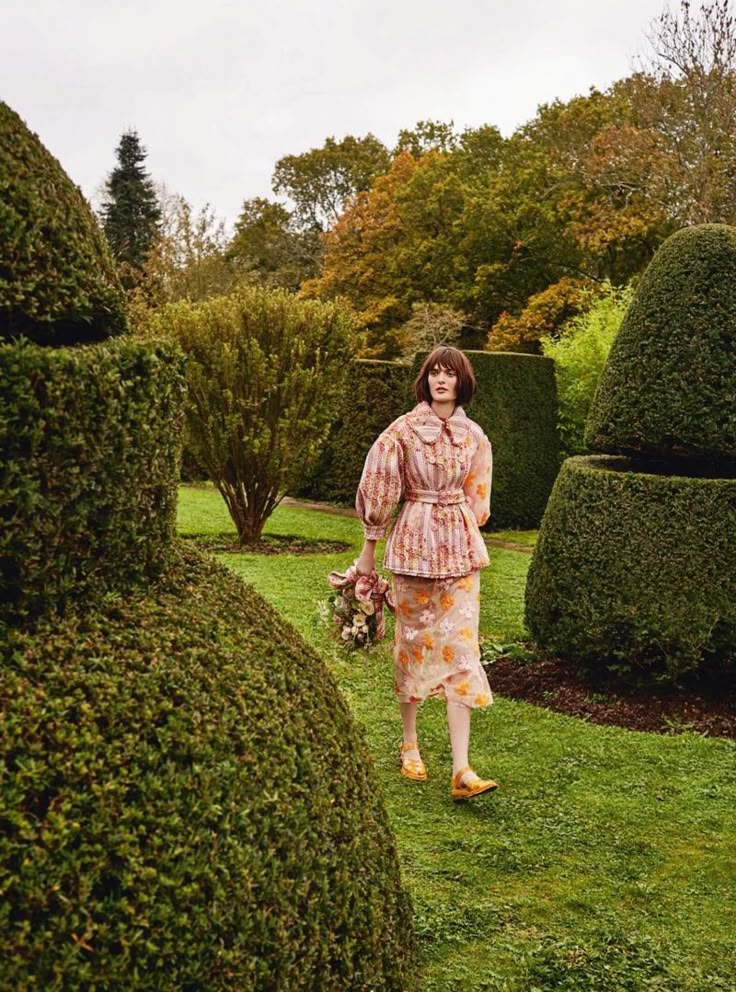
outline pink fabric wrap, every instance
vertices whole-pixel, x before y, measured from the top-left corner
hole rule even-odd
[[[343,589],[349,586],[355,586],[355,598],[360,602],[374,601],[376,624],[376,640],[382,639],[385,635],[385,627],[384,606],[394,612],[394,601],[389,584],[374,568],[369,576],[358,573],[355,561],[344,573],[333,571],[328,574],[328,582],[334,589]]]

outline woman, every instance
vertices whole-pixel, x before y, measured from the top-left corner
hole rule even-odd
[[[489,518],[492,471],[492,446],[481,427],[462,410],[477,390],[470,361],[455,347],[438,347],[426,359],[413,386],[418,405],[390,424],[375,441],[367,456],[356,496],[356,508],[364,526],[365,544],[355,566],[361,574],[370,575],[375,568],[375,543],[385,535],[390,518],[403,497],[404,502],[386,546],[383,566],[391,572],[396,618],[394,649],[394,688],[400,704],[404,734],[400,749],[401,773],[414,780],[425,781],[427,773],[417,744],[416,719],[419,702],[428,697],[445,698],[453,758],[452,799],[466,799],[497,788],[495,781],[479,778],[469,764],[468,755],[471,709],[489,706],[494,700],[480,657],[478,638],[480,569],[490,563],[479,528]]]

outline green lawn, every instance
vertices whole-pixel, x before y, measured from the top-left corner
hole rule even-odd
[[[471,804],[455,806],[448,797],[451,760],[444,705],[431,699],[421,707],[417,729],[429,779],[420,785],[400,777],[395,751],[402,727],[393,693],[390,644],[392,631],[375,655],[346,660],[335,650],[319,617],[317,603],[327,595],[326,573],[349,564],[359,551],[363,538],[357,519],[280,506],[269,521],[265,532],[350,542],[351,550],[339,555],[269,556],[222,554],[217,556],[269,600],[325,658],[367,737],[399,846],[403,875],[415,903],[415,924],[421,941],[422,992],[573,990],[604,992],[736,990],[736,743],[688,734],[667,737],[593,725],[498,696],[493,707],[473,714],[470,759],[477,772],[496,778],[501,788]],[[529,554],[490,547],[491,565],[482,572],[481,636],[502,642],[523,637],[523,593]],[[217,491],[181,486],[178,527],[181,534],[234,532]],[[530,543],[529,532],[505,532],[493,536]]]

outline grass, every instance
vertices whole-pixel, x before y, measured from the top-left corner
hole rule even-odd
[[[470,804],[455,806],[448,797],[451,760],[444,706],[430,699],[419,710],[418,733],[429,776],[426,783],[412,783],[399,775],[395,752],[402,728],[392,689],[391,635],[372,656],[346,659],[336,649],[320,621],[317,605],[327,594],[326,573],[344,569],[358,554],[363,537],[357,519],[280,506],[268,522],[266,532],[349,542],[352,549],[341,555],[257,556],[249,553],[216,556],[268,599],[326,659],[366,736],[398,843],[404,879],[414,898],[416,927],[421,943],[421,992],[546,992],[553,989],[605,992],[736,990],[736,906],[736,743],[694,735],[662,736],[594,725],[496,695],[493,707],[473,714],[470,755],[474,768],[499,780],[499,790]],[[501,643],[521,638],[524,583],[531,555],[491,546],[491,565],[482,572],[481,636]],[[180,487],[179,530],[182,534],[233,532],[233,526],[216,491]]]

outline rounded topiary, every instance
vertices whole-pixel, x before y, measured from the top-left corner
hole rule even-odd
[[[664,242],[642,277],[601,374],[586,425],[585,442],[592,449],[612,453],[643,453],[664,458],[683,456],[719,463],[736,461],[736,228],[728,225],[708,224],[679,230]]]
[[[736,477],[717,479],[697,475],[654,474],[629,457],[594,455],[566,459],[550,496],[530,566],[526,585],[525,622],[531,634],[545,650],[581,667],[617,673],[633,680],[672,679],[705,663],[721,668],[736,665]]]
[[[11,631],[0,669],[0,746],[6,762],[0,784],[0,862],[2,869],[0,987],[18,992],[56,988],[134,992],[145,990],[313,990],[396,992],[414,987],[415,950],[410,896],[402,886],[395,843],[366,741],[329,671],[293,628],[232,572],[177,540],[179,560],[162,580],[141,596],[110,597],[103,611],[43,622],[33,634]]]
[[[83,195],[36,136],[7,104],[0,102],[0,340],[22,335],[39,344],[65,344],[99,340],[124,332],[127,327],[123,295],[105,239]]]

